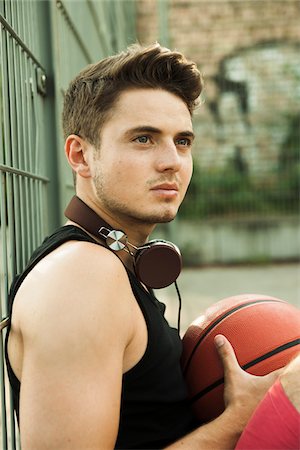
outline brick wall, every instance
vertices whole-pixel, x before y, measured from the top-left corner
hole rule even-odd
[[[300,35],[300,2],[292,0],[241,0],[237,1],[215,0],[169,0],[168,7],[169,47],[178,49],[198,64],[205,78],[204,102],[195,115],[194,122],[198,137],[195,153],[201,165],[207,167],[224,166],[238,154],[244,159],[251,172],[258,174],[264,174],[276,169],[284,151],[284,143],[288,140],[292,125],[299,115],[300,87],[299,49]],[[147,44],[159,40],[158,2],[152,0],[138,0],[137,5],[137,14],[138,35],[140,42]]]
[[[252,47],[263,42],[280,41],[299,42],[300,38],[300,4],[298,0],[238,0],[234,1],[222,0],[169,0],[169,23],[170,47],[178,49],[197,62],[205,75],[212,75],[216,73],[220,61],[232,53],[236,53],[239,49]],[[158,17],[159,9],[156,0],[138,0],[137,5],[138,18],[137,23],[139,41],[146,44],[159,40]]]

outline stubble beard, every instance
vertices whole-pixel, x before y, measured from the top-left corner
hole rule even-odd
[[[132,223],[135,223],[153,226],[154,225],[160,223],[167,223],[172,221],[176,216],[177,210],[174,212],[173,208],[168,207],[168,203],[171,203],[167,201],[165,203],[167,207],[158,213],[146,213],[117,200],[116,198],[113,198],[109,195],[107,193],[101,178],[98,174],[94,178],[94,184],[96,192],[97,197],[107,212],[119,220],[123,219]]]

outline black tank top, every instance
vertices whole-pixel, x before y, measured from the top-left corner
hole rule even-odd
[[[131,272],[126,269],[134,295],[144,316],[148,333],[148,343],[145,353],[140,361],[123,376],[120,421],[118,434],[115,449],[161,449],[191,431],[195,427],[196,423],[187,398],[187,393],[180,366],[181,342],[176,329],[170,327],[164,317],[165,305],[157,300],[153,294],[146,291],[141,284]],[[34,252],[25,270],[21,275],[16,277],[12,285],[10,295],[10,312],[17,291],[26,276],[39,261],[62,244],[70,240],[86,241],[101,245],[79,228],[74,226],[65,226],[60,228],[43,242],[41,246]],[[19,405],[20,383],[10,365],[7,352],[8,330],[5,345],[5,353],[9,379],[12,387],[14,404],[15,409],[19,418]]]

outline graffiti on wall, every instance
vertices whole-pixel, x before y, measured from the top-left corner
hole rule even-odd
[[[242,154],[245,161],[251,170],[263,173],[275,167],[283,150],[282,145],[288,140],[292,125],[299,116],[300,83],[299,49],[296,45],[280,44],[267,44],[243,50],[225,58],[219,65],[218,73],[207,80],[204,95],[204,105],[200,107],[195,122],[200,139],[198,155],[201,165],[208,166],[217,164],[221,165],[225,163],[228,158]]]

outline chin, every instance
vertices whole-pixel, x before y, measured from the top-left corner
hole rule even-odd
[[[177,210],[176,212],[172,211],[172,212],[169,211],[164,213],[159,217],[161,218],[158,218],[157,223],[166,223],[170,222],[175,219],[175,218],[177,214]]]
[[[161,223],[167,223],[173,221],[176,216],[176,214],[159,214],[161,215],[155,214],[151,214],[153,215],[143,215],[135,216],[135,220],[136,219],[141,222],[151,224],[153,225]]]
[[[154,225],[160,223],[166,223],[170,222],[174,220],[177,214],[178,208],[168,208],[158,211],[150,211],[142,213],[138,213],[131,216],[133,217],[139,221],[146,223],[152,224]]]

